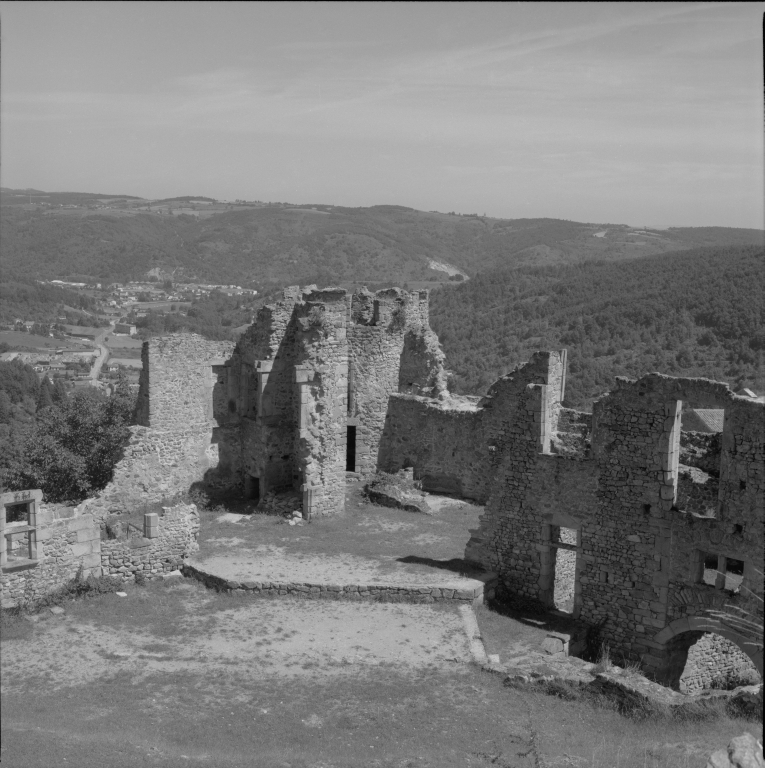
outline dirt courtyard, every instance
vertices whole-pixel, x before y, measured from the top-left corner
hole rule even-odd
[[[474,586],[478,572],[462,560],[471,529],[477,526],[483,508],[468,501],[442,496],[426,495],[432,514],[426,515],[371,504],[365,501],[360,483],[347,486],[345,511],[334,516],[313,519],[310,523],[297,519],[291,526],[283,516],[258,514],[237,514],[220,509],[201,512],[200,550],[191,557],[191,565],[233,581],[263,581],[333,584],[429,585],[456,588]]]
[[[613,711],[503,686],[503,677],[484,672],[474,663],[477,638],[472,609],[468,605],[316,601],[216,592],[189,578],[124,586],[125,595],[103,594],[62,602],[60,609],[1,617],[2,768],[194,766],[221,768],[545,768],[683,767],[702,765],[710,753],[743,731],[744,723],[730,720],[681,725],[632,722]],[[453,500],[439,501],[432,517],[366,505],[356,496],[343,515],[317,523],[290,526],[281,517],[258,515],[232,519],[232,512],[202,512],[202,552],[216,558],[236,552],[256,563],[262,548],[276,555],[259,561],[269,567],[296,565],[367,569],[376,576],[416,573],[460,577],[462,550],[481,508]],[[490,653],[513,655],[537,647],[544,628],[514,620],[479,605],[479,624]]]

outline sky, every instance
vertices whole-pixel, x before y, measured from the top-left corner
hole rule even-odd
[[[762,3],[394,3],[20,2],[0,2],[1,43],[0,94],[0,183],[3,187],[135,195],[152,198],[197,194],[216,198],[364,206],[382,204],[510,218],[547,217],[598,223],[642,225],[764,227]]]

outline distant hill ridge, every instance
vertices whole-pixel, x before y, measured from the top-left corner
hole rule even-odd
[[[619,261],[706,245],[737,244],[764,244],[764,231],[708,227],[668,229],[646,233],[624,225],[584,223],[545,218],[506,219],[421,211],[395,204],[356,208],[315,204],[291,205],[285,204],[199,205],[199,216],[170,215],[173,204],[215,201],[211,198],[185,196],[159,201],[89,193],[46,193],[49,204],[79,194],[80,208],[53,211],[15,196],[23,192],[2,188],[3,266],[7,272],[48,279],[87,274],[97,280],[138,280],[157,267],[173,274],[175,278],[271,287],[297,283],[330,284],[340,282],[396,283],[449,280],[447,273],[430,268],[431,263],[447,264],[470,277],[487,270],[526,266],[582,263],[590,260]],[[127,201],[96,210],[93,200],[119,197]],[[152,211],[137,209],[151,203]]]

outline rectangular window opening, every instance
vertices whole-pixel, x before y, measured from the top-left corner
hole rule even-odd
[[[702,583],[715,587],[718,570],[718,559],[717,555],[711,554],[703,554],[703,562]]]
[[[744,561],[727,558],[726,563],[725,583],[723,588],[733,594],[739,594],[744,575]]]
[[[6,523],[22,522],[27,523],[28,519],[28,503],[21,503],[23,504],[7,505],[6,508]]]
[[[37,561],[37,534],[35,507],[34,501],[15,504],[5,504],[2,513],[5,518],[4,538],[0,543],[4,550],[2,560],[4,566],[12,566]]]
[[[356,470],[356,426],[347,426],[347,433],[346,456],[346,471],[355,472]]]

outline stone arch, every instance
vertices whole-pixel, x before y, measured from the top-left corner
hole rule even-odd
[[[705,633],[715,633],[734,643],[751,659],[761,676],[763,675],[763,644],[726,626],[717,619],[706,616],[680,618],[672,622],[654,636],[654,642],[661,644],[662,648],[657,659],[658,663],[653,671],[657,680],[667,686],[677,689],[686,664],[690,647]]]

